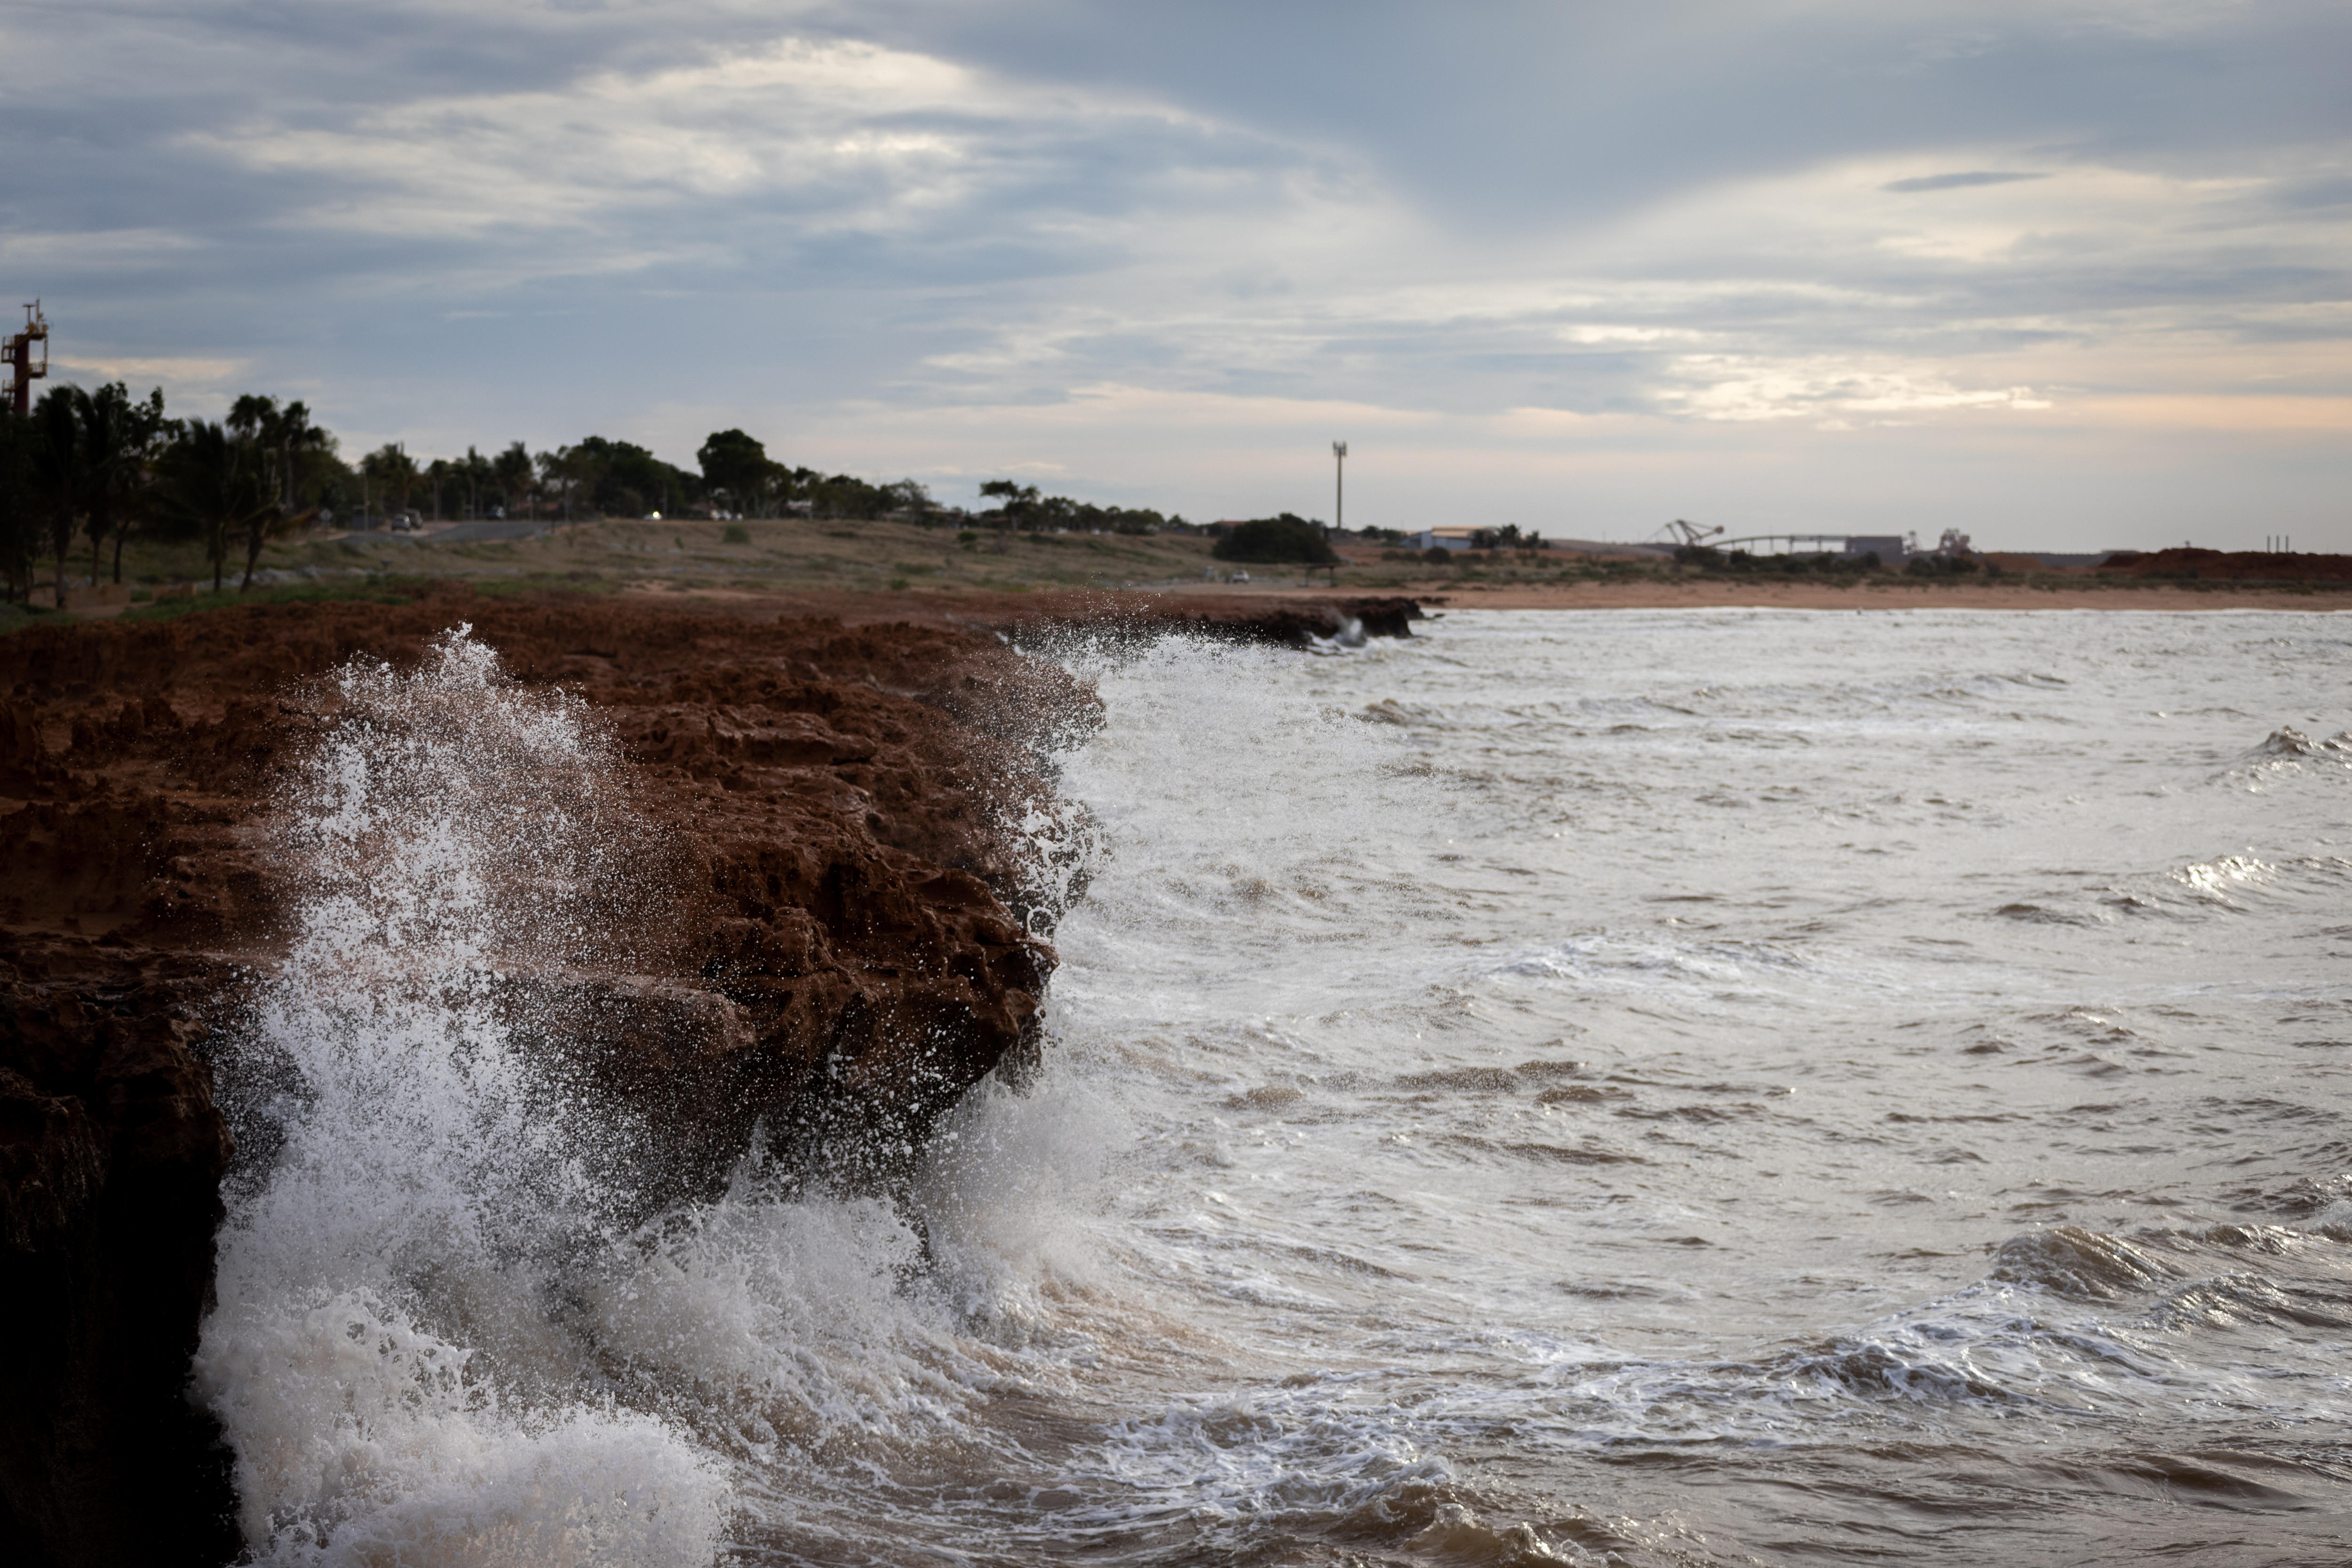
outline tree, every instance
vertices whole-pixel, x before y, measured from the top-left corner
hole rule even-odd
[[[225,562],[231,541],[242,536],[249,542],[245,586],[249,586],[263,539],[273,530],[272,520],[286,516],[274,496],[256,442],[239,439],[225,423],[189,421],[163,458],[158,512],[168,527],[202,541],[214,569],[214,592],[221,591]]]
[[[335,440],[331,432],[312,423],[306,403],[295,399],[285,405],[271,433],[279,458],[279,490],[281,504],[290,515],[300,504],[300,479],[306,458],[314,454],[333,452]]]
[[[663,460],[645,447],[591,435],[578,443],[581,449],[593,455],[598,465],[593,485],[593,505],[605,515],[641,517],[649,510],[675,514],[698,498],[704,486],[700,476]]]
[[[394,510],[405,510],[409,495],[421,479],[418,466],[399,443],[388,443],[362,459],[361,468],[369,481],[382,492]]]
[[[1471,536],[1471,548],[1477,550],[1516,550],[1526,555],[1540,552],[1544,547],[1540,531],[1523,531],[1515,524],[1506,524],[1498,529],[1486,528],[1474,530]]]
[[[1035,485],[1024,486],[1009,479],[997,479],[985,482],[980,488],[981,497],[999,500],[998,512],[1003,529],[1034,528],[1041,499],[1039,489]]]
[[[1320,525],[1285,511],[1275,518],[1244,521],[1234,526],[1213,546],[1211,553],[1215,559],[1251,563],[1297,563],[1315,565],[1336,565],[1339,559],[1326,542]]]
[[[910,492],[923,505],[929,499],[912,479],[891,485],[877,486],[850,475],[838,474],[826,478],[810,478],[795,487],[809,504],[813,517],[870,521],[907,507]]]
[[[491,463],[492,477],[500,495],[502,505],[510,510],[526,505],[532,491],[536,469],[532,458],[522,442],[515,441]]]
[[[929,515],[938,509],[926,486],[909,478],[880,487],[887,513],[903,513],[917,522],[928,525]]]
[[[33,480],[32,462],[34,425],[29,417],[16,416],[11,409],[0,405],[0,572],[5,572],[10,596],[29,602],[34,556],[37,553],[42,518]]]
[[[32,416],[30,466],[36,503],[46,520],[53,560],[55,605],[61,610],[67,606],[66,563],[77,524],[85,511],[88,479],[78,405],[83,395],[79,387],[62,384],[48,390],[35,406]]]
[[[763,444],[737,428],[712,433],[698,451],[697,458],[707,489],[725,495],[734,511],[746,516],[757,514],[776,487],[775,479],[783,470],[766,457]]]
[[[458,465],[467,493],[467,514],[469,519],[479,518],[479,491],[494,484],[493,465],[469,444],[465,457]]]
[[[1170,526],[1183,526],[1181,517],[1171,520],[1152,510],[1107,507],[1058,496],[1041,495],[1038,487],[1020,485],[1007,479],[988,481],[981,487],[982,497],[1000,500],[996,513],[1000,527],[1033,531],[1061,529],[1149,535]]]
[[[575,496],[593,496],[596,480],[603,468],[596,452],[577,444],[541,452],[537,458],[542,489],[561,496],[566,522],[572,521]]]
[[[132,402],[123,384],[116,382],[86,395],[74,388],[75,407],[83,443],[87,531],[92,548],[91,584],[94,588],[100,580],[100,554],[109,537],[114,541],[113,580],[120,583],[122,543],[141,510],[152,480],[152,466],[160,444],[169,432],[162,390],[156,387],[143,402]]]
[[[305,459],[318,453],[331,453],[336,444],[331,433],[313,424],[305,402],[291,399],[281,407],[271,396],[248,394],[238,396],[223,423],[236,437],[258,446],[265,456],[267,481],[283,508],[290,514],[299,507]]]

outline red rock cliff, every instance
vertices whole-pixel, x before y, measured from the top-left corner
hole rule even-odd
[[[575,976],[603,1025],[583,1042],[608,1089],[647,1109],[669,1142],[657,1162],[678,1193],[715,1181],[763,1117],[786,1151],[864,1180],[996,1064],[1030,1048],[1051,954],[1033,853],[1003,823],[1053,805],[1042,760],[1055,733],[1093,721],[1091,697],[987,637],[950,628],[750,619],[595,603],[513,604],[456,595],[405,606],[330,605],[222,612],[168,623],[39,628],[0,641],[0,1326],[13,1352],[0,1365],[0,1536],[24,1563],[223,1563],[236,1552],[224,1470],[181,1391],[209,1284],[230,1137],[214,1101],[205,1031],[229,1012],[242,975],[269,962],[283,916],[263,805],[270,784],[331,717],[303,681],[362,653],[404,663],[435,634],[467,620],[516,677],[580,690],[608,723],[625,760],[624,788],[655,832],[656,972]]]

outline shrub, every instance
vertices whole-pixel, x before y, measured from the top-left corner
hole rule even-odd
[[[748,529],[740,524],[729,524],[724,529],[722,534],[722,542],[729,544],[747,544],[751,541]]]
[[[1239,522],[1216,542],[1211,552],[1214,559],[1242,563],[1299,563],[1317,565],[1337,564],[1339,561],[1317,524],[1286,512],[1275,518]]]

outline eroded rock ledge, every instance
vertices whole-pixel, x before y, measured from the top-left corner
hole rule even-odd
[[[1076,630],[1093,635],[1154,637],[1171,632],[1215,640],[1267,644],[1301,648],[1341,639],[1412,637],[1411,622],[1425,618],[1421,600],[1409,596],[1237,595],[1218,597],[1127,594],[1045,597],[1041,603],[982,612],[974,620],[1018,638]]]
[[[206,1030],[282,940],[286,915],[263,814],[269,786],[326,721],[299,685],[361,654],[407,663],[434,634],[467,620],[516,678],[579,690],[617,739],[630,796],[661,841],[662,932],[638,973],[577,975],[567,983],[593,1001],[595,1071],[667,1136],[661,1167],[681,1191],[716,1180],[762,1119],[793,1153],[898,1147],[997,1064],[1030,1048],[1051,953],[1051,868],[1012,822],[1050,820],[1057,809],[1045,771],[1053,742],[1095,719],[1093,700],[1062,674],[970,629],[735,617],[605,603],[509,604],[455,595],[404,606],[331,605],[224,612],[161,624],[41,628],[0,640],[0,1328],[15,1349],[0,1371],[0,1534],[23,1563],[221,1563],[236,1554],[225,1468],[181,1393],[207,1292],[231,1137],[214,1099]]]

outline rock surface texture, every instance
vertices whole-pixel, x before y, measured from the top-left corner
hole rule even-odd
[[[1049,614],[1016,611],[984,617],[989,624],[1016,637],[1074,630],[1093,635],[1159,636],[1171,632],[1215,640],[1265,643],[1302,649],[1321,643],[1359,641],[1367,637],[1411,637],[1411,622],[1425,618],[1419,600],[1402,596],[1265,596],[1188,599],[1123,595],[1072,599],[1053,605]]]
[[[570,975],[598,1078],[668,1138],[660,1164],[679,1193],[709,1186],[763,1124],[783,1154],[868,1180],[980,1077],[1034,1048],[1052,916],[1070,892],[1055,835],[1072,826],[1049,788],[1053,742],[1094,722],[1093,700],[1057,668],[1022,658],[994,637],[951,627],[728,616],[608,602],[509,603],[453,594],[405,605],[320,605],[224,611],[165,623],[37,628],[0,641],[0,1307],[12,1352],[0,1369],[0,1536],[12,1563],[223,1563],[237,1552],[225,1465],[184,1385],[211,1279],[221,1180],[235,1153],[215,1092],[208,1034],[234,1017],[240,984],[270,963],[285,925],[284,892],[268,823],[272,786],[332,717],[315,678],[358,656],[412,661],[431,637],[467,621],[515,678],[580,692],[617,745],[623,788],[648,833],[646,895],[658,929],[631,972]]]

